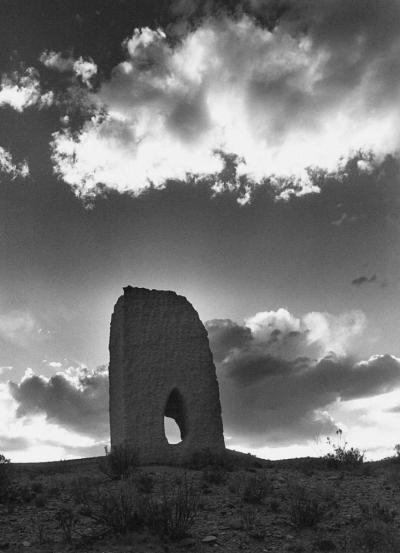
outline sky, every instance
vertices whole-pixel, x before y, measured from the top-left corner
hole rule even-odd
[[[15,461],[41,461],[100,455],[109,441],[108,404],[108,338],[112,310],[125,285],[177,291],[189,299],[207,328],[219,382],[226,446],[272,459],[326,454],[326,438],[342,428],[344,439],[374,460],[394,454],[400,418],[400,187],[400,0],[209,0],[200,3],[193,0],[95,0],[85,3],[75,0],[0,0],[0,337],[0,451]]]

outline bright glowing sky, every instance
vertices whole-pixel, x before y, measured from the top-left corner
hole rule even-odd
[[[171,0],[161,10],[157,2],[93,2],[76,10],[74,2],[46,3],[46,17],[21,0],[11,3],[0,23],[0,335],[0,450],[15,460],[42,460],[101,454],[108,439],[107,349],[110,315],[123,286],[129,284],[177,291],[187,296],[207,326],[219,380],[227,445],[271,458],[324,453],[324,438],[340,427],[351,444],[367,450],[369,459],[392,454],[400,412],[399,285],[400,281],[399,186],[400,0],[329,0],[210,2],[204,7],[190,0]]]

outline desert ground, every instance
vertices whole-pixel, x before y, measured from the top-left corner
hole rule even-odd
[[[223,458],[210,454],[201,456],[188,467],[136,466],[133,459],[122,468],[108,457],[43,463],[7,463],[1,462],[0,551],[35,553],[56,553],[70,551],[105,553],[147,553],[189,551],[202,553],[216,551],[235,553],[245,551],[260,553],[357,552],[389,553],[400,552],[400,459],[396,457],[377,462],[365,462],[355,465],[329,462],[324,458],[309,458],[275,461],[268,461],[228,450]]]

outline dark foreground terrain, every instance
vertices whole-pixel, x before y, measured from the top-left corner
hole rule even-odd
[[[331,466],[322,459],[305,459],[271,462],[229,451],[224,460],[204,457],[187,468],[157,466],[135,467],[133,462],[122,477],[106,458],[101,458],[45,463],[2,465],[0,516],[0,551],[46,553],[73,551],[104,553],[132,553],[189,551],[196,552],[220,551],[234,553],[241,551],[268,552],[345,552],[400,553],[400,460],[396,458],[375,463],[363,463],[356,467]]]

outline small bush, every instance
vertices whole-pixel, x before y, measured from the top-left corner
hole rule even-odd
[[[98,481],[96,478],[86,476],[86,477],[79,476],[72,479],[69,484],[70,488],[70,494],[75,504],[84,504],[91,492],[94,486]]]
[[[288,488],[289,496],[289,515],[291,520],[298,528],[313,527],[321,520],[325,509],[320,499],[305,488],[298,484],[289,484]]]
[[[132,475],[138,464],[138,457],[137,453],[124,443],[120,445],[114,446],[110,453],[106,448],[106,454],[99,464],[99,469],[111,479],[114,480],[126,479],[131,475]]]
[[[354,529],[352,529],[346,539],[346,551],[353,553],[398,553],[400,546],[400,542],[395,525],[384,521],[374,517],[364,517]]]
[[[141,504],[141,499],[135,488],[133,481],[130,479],[119,483],[116,489],[108,491],[89,495],[83,505],[83,509],[80,514],[87,516],[100,525],[107,528],[113,532],[119,534],[127,534],[128,532],[137,530],[142,524],[142,520],[139,512]]]
[[[255,475],[247,478],[243,489],[242,496],[243,501],[249,503],[258,504],[262,503],[265,497],[272,492],[273,488],[271,483],[269,479],[263,474],[261,475]]]
[[[336,447],[333,453],[329,453],[325,456],[326,464],[327,468],[340,469],[340,468],[351,469],[355,468],[361,465],[364,461],[364,453],[361,453],[358,448],[354,448],[346,449],[346,447]]]
[[[189,530],[193,524],[198,511],[199,499],[199,493],[193,482],[187,480],[186,473],[183,481],[179,482],[174,486],[167,486],[165,480],[162,484],[161,497],[157,498],[150,496],[145,503],[143,512],[145,522],[149,529],[155,533],[165,535],[172,539],[180,539],[186,537]]]
[[[328,436],[327,439],[327,443],[331,446],[333,451],[327,454],[323,458],[325,461],[327,468],[332,469],[353,469],[359,467],[364,462],[365,452],[361,453],[359,449],[354,447],[348,448],[346,442],[341,446],[342,430],[338,429],[336,433],[338,437],[338,443],[334,444]]]
[[[64,540],[68,543],[72,543],[72,536],[74,527],[78,519],[76,514],[74,510],[70,507],[66,506],[58,510],[56,514],[56,519],[61,530],[63,535]]]
[[[36,530],[37,540],[39,545],[40,545],[44,544],[47,540],[47,533],[48,529],[46,524],[40,520],[36,520],[34,526]]]
[[[258,513],[256,508],[252,506],[245,506],[240,513],[240,521],[242,529],[251,537],[256,540],[261,541],[265,539],[265,524],[261,521]]]
[[[10,465],[11,467],[10,460],[6,458],[3,454],[0,454],[0,503],[4,503],[8,501],[7,500],[9,492],[9,488],[11,484]]]

